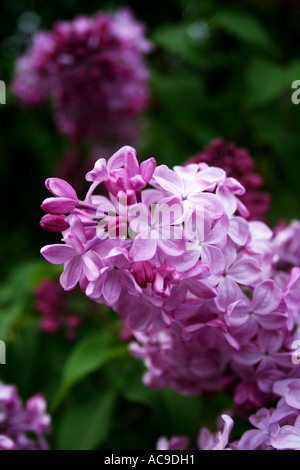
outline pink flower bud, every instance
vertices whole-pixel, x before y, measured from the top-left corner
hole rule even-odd
[[[147,283],[153,283],[154,279],[154,273],[153,269],[151,265],[148,261],[141,261],[143,262],[139,262],[133,263],[132,268],[132,272],[134,277],[136,281],[142,288],[146,288],[147,287]]]
[[[45,214],[42,218],[40,222],[40,226],[46,230],[53,232],[61,232],[69,228],[69,224],[66,222],[65,217],[64,215]]]

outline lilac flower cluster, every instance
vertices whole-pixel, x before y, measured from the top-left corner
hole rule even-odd
[[[218,420],[218,424],[220,429],[215,435],[207,428],[201,428],[197,441],[198,447],[201,450],[223,450],[234,449],[236,446],[236,442],[228,445],[231,431],[233,427],[234,423],[230,415],[223,413]],[[190,439],[186,436],[174,436],[169,440],[165,437],[160,438],[157,443],[157,450],[186,450],[190,444]]]
[[[67,304],[65,296],[65,292],[61,287],[58,281],[54,281],[48,278],[43,280],[34,290],[34,295],[35,309],[43,315],[40,325],[41,330],[47,333],[54,333],[61,329],[65,329],[65,336],[67,340],[71,340],[75,339],[77,330],[82,322],[81,316],[71,311]]]
[[[53,196],[43,201],[42,208],[49,213],[42,218],[41,225],[49,230],[62,232],[62,244],[49,245],[40,250],[48,262],[65,265],[60,281],[65,290],[72,290],[78,282],[87,296],[112,308],[122,316],[127,329],[131,330],[136,340],[129,345],[133,355],[143,359],[148,370],[144,377],[145,384],[153,388],[170,386],[182,394],[199,394],[206,392],[226,390],[232,394],[236,406],[245,412],[254,407],[270,406],[279,398],[273,384],[286,379],[300,379],[300,367],[294,357],[294,344],[300,337],[300,284],[299,251],[294,235],[300,227],[296,222],[273,233],[264,222],[246,220],[249,212],[240,199],[246,190],[236,179],[227,176],[225,170],[202,163],[177,166],[172,170],[164,165],[157,167],[154,157],[138,164],[134,148],[126,146],[122,148],[108,160],[100,159],[86,176],[91,185],[84,200],[79,200],[75,191],[68,183],[57,178],[49,178],[45,183]],[[108,197],[96,193],[101,182],[106,186]]]
[[[295,329],[295,334],[290,337],[291,325],[299,324],[300,294],[299,270],[300,262],[300,239],[299,235],[300,227],[299,221],[294,220],[289,225],[281,224],[276,228],[273,240],[274,255],[273,259],[274,275],[279,285],[285,285],[285,300],[289,318],[286,324],[284,342],[294,350],[292,361],[296,367],[285,375],[279,374],[277,370],[270,371],[268,393],[271,387],[273,396],[272,403],[276,406],[259,408],[255,414],[249,417],[249,422],[254,428],[245,432],[238,441],[230,442],[230,433],[234,425],[233,419],[224,413],[219,420],[220,429],[214,436],[206,427],[201,430],[198,439],[198,448],[204,450],[270,450],[274,449],[283,450],[300,450],[300,373],[299,369],[300,359],[300,343],[299,328]],[[187,449],[190,441],[186,436],[178,436],[170,439],[160,438],[156,447],[161,450],[176,450]],[[238,388],[245,391],[247,386],[241,383]],[[238,406],[241,400],[236,400]],[[238,411],[237,405],[234,411]]]
[[[19,397],[17,389],[14,385],[6,385],[0,382],[0,450],[33,450],[40,449],[45,451],[48,447],[43,435],[49,433],[50,429],[50,417],[46,412],[46,403],[43,395],[36,395],[28,399],[24,407]],[[32,435],[36,436],[33,439]]]
[[[234,424],[232,417],[227,414],[222,414],[219,425],[220,429],[214,436],[207,428],[202,428],[198,437],[198,448],[204,450],[300,450],[300,378],[290,378],[277,381],[273,386],[274,392],[279,398],[275,408],[261,408],[254,415],[250,416],[249,421],[253,428],[245,432],[239,440],[230,442],[230,434]],[[164,437],[159,439],[156,447],[160,450],[183,450],[188,448],[189,444],[189,439],[185,436],[177,436],[169,440]]]
[[[233,142],[227,142],[222,138],[217,138],[212,140],[208,147],[191,158],[187,162],[188,164],[193,163],[205,162],[210,165],[220,167],[225,170],[228,176],[236,178],[246,189],[246,193],[240,197],[249,210],[249,217],[254,220],[264,220],[267,212],[270,206],[270,194],[259,190],[263,183],[261,176],[255,171],[255,163],[247,149],[237,147]]]
[[[178,314],[179,308],[174,311],[175,320],[171,327],[158,332],[152,331],[135,333],[138,343],[131,344],[131,350],[134,355],[143,359],[148,369],[143,381],[149,386],[155,388],[169,386],[184,394],[197,394],[222,389],[232,393],[235,404],[245,411],[253,406],[260,407],[273,402],[276,396],[273,389],[273,383],[290,376],[300,377],[300,368],[296,349],[300,344],[299,314],[300,308],[300,267],[294,267],[288,271],[282,271],[278,255],[278,235],[274,238],[260,240],[256,246],[260,246],[261,251],[260,269],[264,280],[251,287],[241,280],[242,276],[251,274],[251,270],[245,264],[235,280],[230,279],[226,267],[217,287],[217,296],[199,306],[189,315],[186,307]],[[261,222],[249,222],[250,226],[262,227]],[[181,325],[179,332],[176,316]],[[256,261],[260,258],[257,254],[253,256]],[[237,286],[242,292],[241,298]]]
[[[133,133],[130,120],[144,109],[148,101],[147,79],[148,73],[144,57],[151,48],[150,42],[145,38],[144,26],[135,19],[129,10],[121,9],[114,15],[100,13],[92,17],[80,16],[69,22],[65,21],[57,23],[50,32],[39,32],[34,35],[32,43],[27,53],[18,60],[11,91],[24,103],[31,104],[39,103],[49,96],[54,100],[57,128],[73,140],[78,141],[86,138],[97,139],[101,136],[127,136]]]
[[[274,244],[275,242],[277,262],[280,266],[280,269],[288,272],[290,268],[295,267],[295,266],[300,267],[300,221],[294,219],[289,225],[285,225],[281,224],[275,229],[275,237]]]

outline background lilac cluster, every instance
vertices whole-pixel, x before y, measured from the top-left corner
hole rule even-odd
[[[114,15],[99,13],[92,17],[82,15],[71,21],[58,22],[50,32],[37,32],[27,53],[18,59],[12,89],[13,93],[25,104],[37,104],[49,97],[53,98],[56,124],[60,132],[77,142],[86,139],[97,140],[102,137],[106,139],[110,136],[127,138],[135,132],[130,120],[144,109],[149,99],[147,83],[148,73],[144,57],[151,48],[150,42],[145,38],[143,25],[136,21],[131,11],[124,9],[119,11]]]
[[[43,395],[36,395],[27,400],[25,407],[22,403],[19,397],[17,389],[14,385],[6,385],[0,382],[0,450],[36,450],[34,449],[46,450],[48,446],[45,440],[44,435],[49,433],[50,429],[50,417],[46,412],[46,403]]]

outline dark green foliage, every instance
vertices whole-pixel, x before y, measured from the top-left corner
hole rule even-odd
[[[8,90],[7,105],[0,105],[0,186],[2,193],[0,236],[0,339],[7,341],[7,365],[0,365],[0,380],[17,385],[24,399],[38,392],[45,392],[53,418],[51,446],[56,449],[138,449],[154,448],[160,435],[189,434],[195,448],[198,429],[204,425],[213,426],[216,415],[231,404],[230,398],[220,394],[213,397],[183,397],[170,390],[151,391],[142,384],[143,367],[139,361],[131,358],[124,343],[119,338],[119,320],[115,314],[84,299],[80,307],[87,318],[74,342],[66,342],[62,334],[44,335],[38,329],[39,314],[33,308],[32,288],[44,277],[59,278],[60,267],[51,266],[40,257],[39,250],[45,244],[58,242],[59,235],[43,232],[38,225],[42,212],[39,207],[47,192],[44,186],[45,177],[54,175],[57,164],[69,145],[56,131],[53,122],[51,102],[34,108],[20,108],[9,91],[15,57],[26,47],[30,36],[20,30],[20,16],[28,10],[39,14],[41,28],[50,28],[54,21],[71,18],[80,13],[92,14],[99,9],[112,10],[125,2],[105,1],[54,0],[48,3],[31,0],[4,1],[0,21],[0,78],[6,82]],[[146,116],[146,126],[139,144],[139,153],[144,158],[155,156],[158,162],[170,165],[178,164],[199,151],[214,137],[221,136],[249,149],[265,182],[265,189],[272,193],[273,205],[268,219],[271,225],[282,219],[300,218],[300,107],[291,103],[292,82],[300,79],[299,35],[300,6],[288,7],[287,3],[277,0],[263,2],[246,0],[242,2],[215,0],[165,0],[159,3],[148,0],[128,2],[138,17],[146,23],[155,48],[149,59],[152,102]],[[239,427],[245,429],[243,421],[234,429],[235,437]]]

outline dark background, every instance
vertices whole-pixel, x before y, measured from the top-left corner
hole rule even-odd
[[[32,307],[32,289],[44,275],[57,279],[59,271],[40,259],[39,250],[44,244],[58,241],[58,236],[43,231],[38,224],[42,212],[39,206],[47,194],[44,184],[45,178],[53,175],[62,156],[69,147],[65,139],[54,128],[51,103],[31,108],[21,108],[9,90],[16,57],[23,53],[36,29],[49,29],[55,21],[72,18],[81,13],[92,14],[99,10],[112,11],[126,3],[115,1],[98,1],[54,0],[47,2],[28,0],[2,1],[0,24],[0,77],[7,85],[7,105],[0,105],[0,185],[1,191],[0,276],[3,282],[0,291],[0,338],[7,339],[10,365],[0,370],[5,380],[17,383],[24,397],[42,390],[49,400],[54,422],[51,444],[55,448],[152,448],[160,434],[190,433],[195,437],[201,423],[213,423],[215,414],[230,403],[226,397],[218,395],[205,400],[205,407],[201,398],[180,397],[168,389],[154,394],[141,385],[142,366],[122,351],[113,364],[96,362],[94,369],[84,368],[83,380],[73,388],[74,383],[61,391],[61,398],[57,398],[57,384],[63,381],[64,369],[74,349],[83,346],[99,329],[106,329],[111,335],[107,345],[103,346],[103,354],[120,347],[117,338],[118,322],[112,313],[105,310],[98,319],[88,322],[75,345],[68,344],[60,337],[43,337],[38,332],[38,316]],[[265,189],[272,193],[273,203],[268,219],[272,227],[280,220],[288,220],[300,217],[300,106],[291,104],[292,82],[300,79],[300,2],[283,0],[205,1],[164,0],[159,2],[144,0],[127,2],[139,20],[144,21],[155,47],[148,59],[151,75],[150,84],[152,100],[145,117],[147,123],[138,147],[141,158],[156,157],[159,163],[178,164],[202,149],[213,138],[219,136],[248,148],[265,180]],[[84,311],[91,307],[82,299]],[[101,349],[102,336],[94,354]]]

